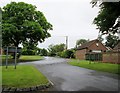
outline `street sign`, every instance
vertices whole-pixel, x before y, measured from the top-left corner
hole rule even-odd
[[[8,47],[8,53],[15,53],[16,51],[16,47]],[[21,53],[21,49],[22,51],[21,47],[17,47],[17,53]],[[4,51],[6,52],[7,51],[7,47],[4,47],[3,50]]]
[[[8,54],[10,53],[14,53],[15,55],[15,68],[16,70],[17,57],[17,53],[21,53],[21,48],[19,47],[4,47],[3,50],[6,54],[6,70],[8,66]]]

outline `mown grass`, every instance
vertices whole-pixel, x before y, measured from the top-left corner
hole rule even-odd
[[[2,84],[2,68],[0,66],[0,87]]]
[[[22,55],[19,60],[19,61],[23,62],[28,61],[35,61],[43,59],[43,57],[41,56],[34,55],[30,56],[26,55]]]
[[[24,62],[37,61],[43,59],[43,57],[42,56],[34,55],[28,56],[30,55],[24,55],[20,56],[20,58],[16,61],[19,62]],[[13,57],[9,55],[8,58],[8,62],[14,62],[14,59],[11,58]],[[6,55],[2,55],[2,63],[6,62]]]
[[[77,66],[90,69],[100,71],[107,72],[111,73],[118,74],[120,75],[120,70],[119,72],[120,64],[119,65],[117,64],[106,63],[98,62],[92,62],[84,60],[71,59],[70,62],[68,62],[70,65]]]
[[[13,66],[9,66],[7,70],[5,67],[6,66],[1,66],[0,68],[2,68],[2,86],[5,87],[11,87],[24,88],[34,86],[43,84],[47,84],[48,82],[47,78],[39,71],[33,66],[23,65],[21,66],[17,66],[17,70],[16,68],[15,70]]]

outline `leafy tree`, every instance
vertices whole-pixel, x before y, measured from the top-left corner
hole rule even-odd
[[[48,52],[49,50],[49,55],[52,56],[54,56],[58,54],[56,53],[62,52],[65,48],[65,44],[59,44],[55,45],[49,45]]]
[[[36,44],[39,42],[43,42],[45,39],[46,38],[50,37],[50,33],[49,35],[48,30],[52,30],[52,26],[46,19],[43,13],[39,11],[36,10],[36,6],[31,5],[33,4],[29,4],[22,2],[17,2],[19,3],[14,2],[10,2],[12,3],[8,4],[2,8],[2,36],[3,46],[13,46],[11,45],[18,47],[18,45],[24,42],[25,41],[30,42],[28,41],[33,42]]]
[[[48,51],[44,48],[42,49],[40,49],[38,54],[42,56],[47,56],[48,55]]]
[[[58,52],[62,52],[65,48],[65,44],[58,44],[54,46],[54,47],[57,53]]]
[[[117,1],[119,2],[104,2],[101,0],[96,0],[95,2],[95,0],[92,2],[93,6],[93,7],[99,3],[97,2],[100,2],[99,6],[100,10],[97,16],[97,18],[96,16],[93,22],[93,23],[97,25],[97,29],[99,29],[101,33],[102,32],[103,34],[107,34],[111,32],[114,33],[112,34],[118,33],[118,28],[120,25],[120,21],[118,21],[118,19],[120,16],[120,4],[119,0]]]
[[[41,55],[41,51],[42,49],[41,48],[37,48],[37,55]]]
[[[1,25],[0,26],[0,49],[2,46],[2,29]],[[0,7],[0,24],[1,24],[2,21],[1,18],[2,20],[2,11]]]
[[[74,53],[76,52],[71,49],[68,50],[64,50],[61,54],[60,57],[67,58],[75,58]]]
[[[98,38],[99,41],[103,42],[104,38],[103,40],[102,35],[99,35]]]
[[[106,40],[105,44],[108,48],[109,47],[113,48],[117,45],[119,41],[119,37],[114,35],[109,34],[106,38],[107,42]]]
[[[56,55],[56,51],[54,47],[55,46],[51,44],[51,45],[48,46],[48,55],[51,56],[55,56]]]
[[[76,47],[77,47],[89,41],[89,40],[84,39],[80,39],[76,41]]]
[[[37,43],[35,43],[30,40],[29,42],[25,41],[24,40],[23,45],[22,54],[25,55],[33,55],[37,54],[37,48],[38,50],[37,45]]]
[[[27,41],[23,42],[23,48],[27,49],[30,50],[28,49],[34,50],[32,49],[37,49],[37,43],[35,43],[30,40],[29,42],[25,42]]]

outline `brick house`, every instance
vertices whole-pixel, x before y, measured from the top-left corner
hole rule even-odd
[[[84,60],[86,59],[86,54],[97,53],[103,54],[101,53],[106,52],[107,48],[97,39],[96,39],[94,40],[93,40],[83,44],[76,49],[75,55],[77,59]]]

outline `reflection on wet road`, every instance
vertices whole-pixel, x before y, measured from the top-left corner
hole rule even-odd
[[[24,64],[31,64],[35,66],[51,81],[52,81],[54,85],[53,88],[50,88],[49,91],[118,91],[118,76],[114,74],[107,73],[101,72],[96,71],[83,68],[69,65],[70,64],[67,64],[68,59],[57,58],[51,57],[47,57],[43,60],[34,62],[28,62]],[[21,64],[23,64],[22,62]]]
[[[54,64],[58,63],[62,63],[67,61],[67,59],[61,58],[48,57],[44,57],[44,59],[43,60],[31,62],[21,63],[19,64],[29,64],[42,65],[53,64],[56,63]]]

